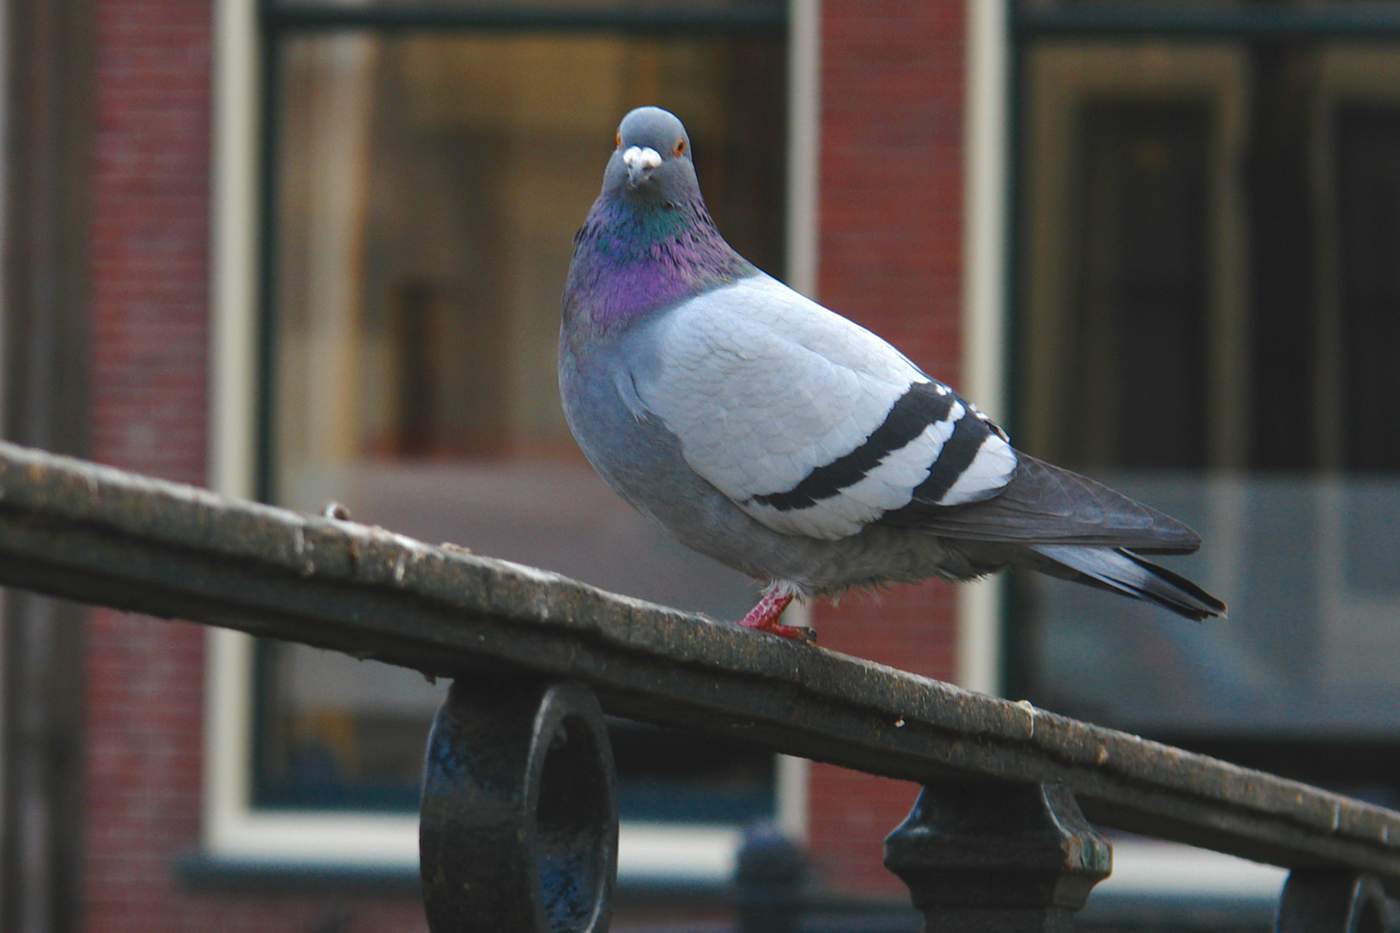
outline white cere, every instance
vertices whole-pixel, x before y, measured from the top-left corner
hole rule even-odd
[[[632,146],[623,152],[623,162],[629,169],[639,166],[645,169],[654,169],[662,163],[662,156],[655,150],[649,147],[642,147]]]

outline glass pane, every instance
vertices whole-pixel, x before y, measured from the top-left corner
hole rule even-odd
[[[1142,12],[1167,14],[1184,11],[1201,20],[1208,20],[1210,13],[1228,13],[1286,11],[1316,12],[1323,10],[1352,11],[1400,6],[1400,0],[1013,0],[1016,11],[1026,13],[1036,13],[1067,9],[1084,10],[1099,10],[1125,13]]]
[[[1264,734],[1302,739],[1317,737],[1396,738],[1395,710],[1400,708],[1400,625],[1395,624],[1400,582],[1393,555],[1400,546],[1400,521],[1378,522],[1372,517],[1400,515],[1400,479],[1320,479],[1248,476],[1208,479],[1099,471],[1097,477],[1190,523],[1207,541],[1200,554],[1169,560],[1172,567],[1230,598],[1230,617],[1226,622],[1195,625],[1169,617],[1151,605],[1123,600],[1106,603],[1106,594],[1037,576],[1020,581],[1022,612],[1034,615],[1035,701],[1053,709],[1149,735],[1199,736]],[[1371,577],[1361,586],[1352,578],[1348,543],[1357,533],[1367,534],[1365,566]]]
[[[1206,541],[1199,555],[1163,561],[1228,600],[1228,621],[1193,627],[1148,606],[1043,578],[1016,577],[1012,589],[1012,691],[1057,710],[1398,803],[1400,783],[1361,756],[1320,755],[1338,742],[1374,752],[1400,739],[1400,624],[1400,440],[1400,373],[1394,355],[1400,340],[1400,175],[1400,46],[1305,43],[1058,43],[1025,51],[1017,367],[1017,441],[1030,452],[1090,473],[1194,525]]]
[[[1400,101],[1386,103],[1353,102],[1337,109],[1335,128],[1339,235],[1341,239],[1340,300],[1344,310],[1341,353],[1348,363],[1341,388],[1344,414],[1349,427],[1345,434],[1345,462],[1348,470],[1400,472],[1400,432],[1380,427],[1393,422],[1400,393],[1400,373],[1395,354],[1400,345],[1400,267],[1394,251],[1400,239]]]
[[[749,23],[755,20],[781,20],[786,14],[786,0],[689,0],[682,6],[671,0],[273,0],[274,7],[290,8],[305,7],[341,8],[351,14],[369,8],[431,13],[442,11],[530,17],[532,13],[567,19],[571,15],[622,16],[679,14],[683,17],[723,19],[731,16],[736,23]]]
[[[1131,105],[1109,99],[1086,100],[1074,130],[1083,146],[1073,182],[1081,194],[1084,220],[1078,227],[1076,294],[1070,304],[1071,331],[1084,337],[1066,346],[1070,394],[1084,401],[1074,409],[1060,409],[1056,430],[1082,459],[1132,466],[1178,467],[1202,465],[1204,435],[1197,429],[1204,416],[1204,384],[1195,374],[1198,351],[1205,337],[1204,301],[1209,283],[1202,229],[1207,190],[1208,113],[1204,102],[1174,101]],[[1097,391],[1105,383],[1118,387],[1112,394]]]
[[[331,499],[347,505],[355,520],[556,570],[611,589],[725,618],[741,616],[756,596],[751,582],[678,546],[616,498],[583,461],[562,419],[555,378],[560,296],[575,231],[597,193],[617,122],[632,105],[663,100],[686,120],[711,211],[738,249],[777,273],[782,252],[785,65],[782,37],[665,37],[494,33],[443,37],[317,36],[280,42],[277,250],[270,491],[280,503],[315,512]],[[263,805],[413,805],[426,726],[443,690],[415,675],[302,648],[262,647],[256,793]],[[623,775],[636,800],[674,798],[677,791],[738,785],[727,814],[771,810],[772,763],[768,755],[711,743],[665,774]]]

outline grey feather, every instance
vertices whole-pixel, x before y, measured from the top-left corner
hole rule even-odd
[[[1022,544],[1065,544],[1126,547],[1150,553],[1189,553],[1199,549],[1201,538],[1185,524],[1082,475],[1060,468],[1018,451],[1018,469],[1011,482],[992,500],[947,508],[917,502],[880,518],[882,523],[909,528],[919,528],[961,539]]]
[[[1031,548],[1036,554],[1074,572],[1072,579],[1097,585],[1125,595],[1153,602],[1176,613],[1198,621],[1226,614],[1226,605],[1190,581],[1123,548],[1093,547],[1058,545],[1039,545]]]

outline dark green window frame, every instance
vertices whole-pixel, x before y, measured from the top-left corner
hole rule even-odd
[[[1009,120],[1005,154],[1007,169],[1004,235],[1005,344],[1003,348],[1003,389],[1009,406],[1002,419],[1013,433],[1025,404],[1020,387],[1010,376],[1016,369],[1022,345],[1023,208],[1028,176],[1023,153],[1028,118],[1026,61],[1032,48],[1061,43],[1114,43],[1149,40],[1175,46],[1210,43],[1311,42],[1343,43],[1358,48],[1373,45],[1400,45],[1400,2],[1302,9],[1287,0],[1234,9],[1205,5],[1193,8],[1145,0],[1120,0],[1110,3],[1047,5],[1024,0],[1004,0],[1008,57],[1006,108]],[[1394,774],[1400,766],[1400,746],[1390,742],[1369,742],[1359,750],[1349,739],[1331,739],[1319,734],[1308,740],[1315,771],[1300,778],[1324,786],[1357,777],[1349,763],[1365,760],[1367,774]],[[1249,749],[1242,754],[1240,736],[1184,737],[1172,735],[1162,740],[1228,760],[1246,759],[1249,766],[1280,774],[1297,768],[1299,746],[1295,740],[1264,735],[1249,739]],[[1016,653],[1014,588],[998,582],[1004,596],[1000,620],[1002,649],[998,667],[999,681],[1007,695],[1018,695],[1020,661]]]
[[[349,6],[328,0],[318,3],[259,0],[257,26],[259,45],[259,238],[258,242],[255,494],[260,501],[277,501],[275,436],[277,333],[279,164],[282,129],[279,118],[278,93],[281,83],[281,48],[287,40],[313,35],[357,33],[444,36],[487,32],[536,33],[606,33],[622,36],[664,37],[742,34],[747,37],[785,36],[790,22],[786,2],[763,6],[686,9],[661,3],[644,9],[577,6],[516,5],[506,1],[455,6],[442,2],[386,2]],[[628,793],[626,777],[622,779],[624,818],[678,823],[731,824],[751,820],[756,812],[771,816],[772,795],[745,792],[714,795],[693,813],[679,814],[655,793]],[[417,807],[417,788],[371,787],[356,790],[344,800],[308,800],[259,787],[261,743],[253,741],[249,750],[253,779],[252,806],[261,810],[315,810],[329,812],[399,812]],[[257,642],[253,651],[253,729],[265,721],[270,643]],[[640,760],[631,727],[615,738],[620,766],[629,757]]]

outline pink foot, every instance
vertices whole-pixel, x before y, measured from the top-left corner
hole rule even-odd
[[[738,623],[742,626],[774,634],[784,638],[810,643],[816,641],[816,633],[812,628],[783,625],[778,621],[793,598],[791,595],[779,595],[775,590],[766,593],[755,607]]]

